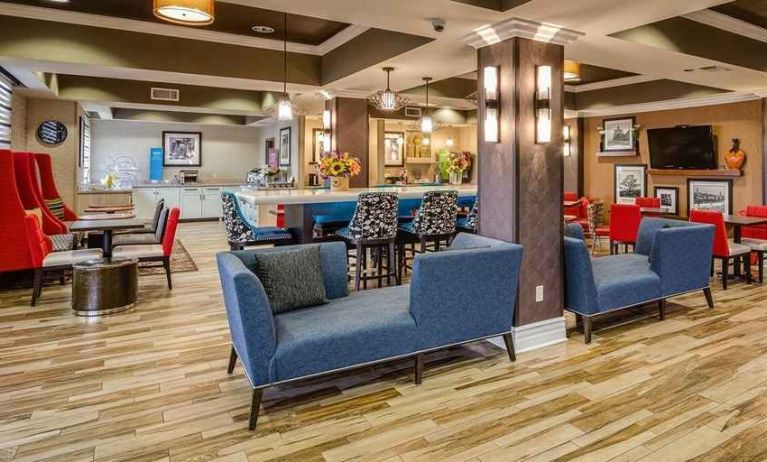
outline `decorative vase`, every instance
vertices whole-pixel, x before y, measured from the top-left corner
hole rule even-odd
[[[349,177],[330,177],[330,185],[332,191],[345,191],[349,189]]]
[[[461,172],[450,172],[449,177],[449,181],[451,185],[461,185],[463,181],[463,173]]]
[[[733,146],[732,147],[725,156],[725,162],[728,168],[732,170],[740,170],[742,167],[746,159],[746,155],[744,151],[740,147],[740,139],[732,139]]]

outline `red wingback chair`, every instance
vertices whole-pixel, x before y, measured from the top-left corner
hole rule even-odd
[[[564,207],[564,215],[569,215],[578,216],[580,207],[579,203],[578,205],[570,207]],[[578,201],[578,196],[576,192],[564,192],[563,197],[563,201]]]
[[[635,246],[638,232],[641,220],[641,209],[639,205],[631,204],[612,204],[610,214],[610,250],[611,254],[618,253],[619,245],[623,243],[625,251],[628,251],[628,245]]]
[[[747,226],[742,227],[742,237],[747,238],[760,239],[767,240],[767,224],[763,225]],[[739,215],[744,216],[756,217],[763,218],[767,217],[767,206],[762,205],[758,206],[748,205],[746,210],[739,212]]]
[[[51,213],[43,200],[37,179],[34,156],[32,153],[20,152],[13,152],[14,164],[19,196],[26,210],[30,210],[39,209],[42,222],[43,232],[49,236],[60,234],[66,234],[68,231],[66,225]]]
[[[641,207],[656,208],[661,208],[661,202],[660,198],[656,197],[639,197],[635,199],[635,204]]]
[[[3,219],[0,219],[0,272],[30,269],[34,267],[33,260],[27,245],[27,232],[25,222],[26,210],[19,196],[15,174],[13,153],[9,150],[0,150],[0,215]]]
[[[177,228],[180,217],[180,208],[172,208],[170,211],[161,244],[135,245],[116,246],[113,251],[113,257],[128,258],[137,258],[142,262],[162,262],[164,268],[166,273],[168,288],[172,290],[172,283],[170,261]]]
[[[75,221],[79,218],[75,213],[63,200],[57,189],[53,173],[50,154],[38,153],[34,155],[39,173],[42,192],[42,197],[50,211],[61,221]]]
[[[739,262],[743,264],[750,280],[750,262],[748,257],[750,253],[750,248],[744,245],[735,243],[728,239],[723,214],[717,211],[710,211],[694,209],[690,211],[689,221],[694,222],[708,224],[715,226],[715,231],[713,247],[713,260],[718,259],[722,261],[722,281],[724,290],[728,288],[729,269],[730,263],[735,264],[736,272]],[[714,268],[712,260],[711,272],[713,277]]]
[[[581,197],[578,205],[571,207],[565,208],[565,215],[573,215],[577,218],[570,223],[580,224],[586,233],[590,232],[589,231],[589,227],[588,210],[591,203],[589,199],[585,197]],[[575,199],[564,199],[567,200],[578,200],[577,196],[575,196]]]

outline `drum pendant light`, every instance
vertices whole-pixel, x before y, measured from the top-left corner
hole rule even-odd
[[[215,0],[153,0],[153,12],[155,16],[161,19],[175,24],[191,26],[203,26],[212,24],[214,20]]]

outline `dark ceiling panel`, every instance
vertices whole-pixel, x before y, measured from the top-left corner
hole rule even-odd
[[[461,3],[483,8],[504,12],[529,2],[533,0],[451,0],[455,2]]]
[[[568,82],[567,85],[574,85],[574,86],[600,82],[637,75],[636,74],[619,70],[585,64],[581,63],[580,69],[581,73],[581,80],[578,82]]]
[[[736,0],[736,1],[712,8],[715,11],[763,28],[767,28],[767,1],[763,0]]]
[[[689,98],[709,96],[724,93],[725,90],[670,80],[659,80],[583,92],[574,93],[575,109],[580,110],[590,110],[605,109],[617,106]]]
[[[216,2],[216,20],[212,25],[202,27],[188,26],[194,28],[198,28],[240,35],[279,39],[283,36],[283,12],[269,10],[222,2]],[[5,0],[13,3],[122,18],[167,24],[152,14],[152,0],[72,0],[64,5],[46,0]],[[305,16],[288,14],[288,39],[292,42],[314,45],[318,45],[346,28],[348,24]],[[277,30],[274,34],[262,35],[253,33],[250,28],[255,25],[268,26]]]

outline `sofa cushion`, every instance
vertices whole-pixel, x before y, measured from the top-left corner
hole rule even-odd
[[[598,306],[594,312],[585,314],[599,313],[652,301],[659,299],[662,295],[660,277],[651,270],[647,257],[634,254],[628,254],[594,259],[592,262],[595,286],[597,290]]]
[[[277,380],[284,380],[411,353],[415,351],[417,328],[408,306],[410,287],[405,285],[353,293],[347,297],[336,299],[323,306],[296,310],[275,315],[274,319],[277,336],[277,346],[275,358]]]
[[[260,253],[256,255],[255,266],[255,272],[263,286],[273,312],[277,314],[298,308],[314,306],[327,303],[327,297],[323,279],[320,251],[319,245],[308,245],[284,250],[279,253]]]

